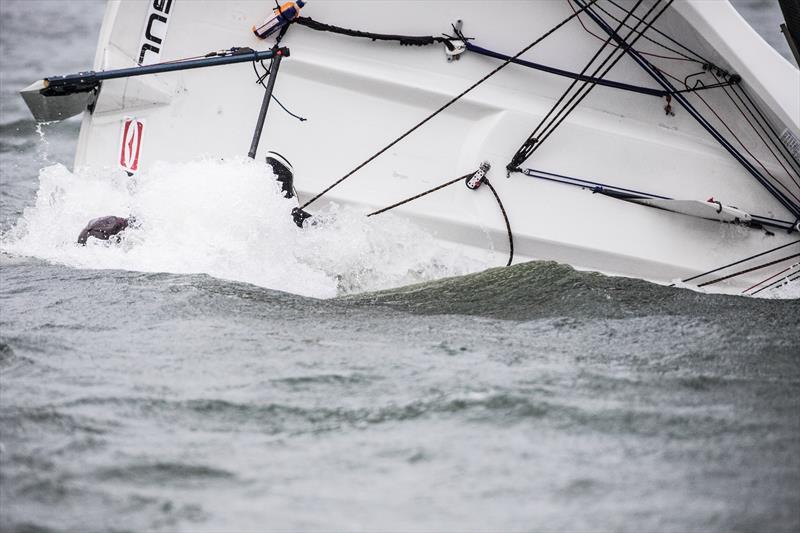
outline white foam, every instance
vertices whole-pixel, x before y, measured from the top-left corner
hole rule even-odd
[[[199,273],[304,295],[325,298],[341,294],[392,287],[452,275],[459,275],[480,267],[463,257],[443,248],[430,235],[401,218],[390,215],[367,219],[361,212],[334,206],[314,216],[320,223],[302,230],[293,224],[290,214],[297,201],[283,198],[269,166],[244,158],[226,161],[207,159],[181,164],[157,163],[151,170],[129,178],[123,171],[99,171],[88,169],[73,173],[60,164],[42,168],[35,205],[26,209],[14,227],[0,237],[0,247],[7,253],[30,256],[79,268],[135,270],[149,272]],[[76,236],[91,218],[108,215],[135,216],[139,226],[125,231],[121,244],[90,239],[85,247],[76,244]]]

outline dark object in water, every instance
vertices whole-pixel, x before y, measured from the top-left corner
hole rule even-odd
[[[296,192],[293,185],[293,172],[292,167],[288,160],[280,154],[271,150],[266,157],[266,162],[270,165],[277,180],[280,184],[285,198],[292,198],[296,196]],[[305,220],[311,217],[311,214],[298,207],[292,210],[292,214],[293,220],[298,227],[302,228]]]
[[[86,227],[80,233],[77,240],[80,245],[85,245],[89,237],[92,237],[103,240],[108,240],[113,236],[117,236],[117,242],[119,242],[120,237],[117,235],[129,226],[130,220],[114,216],[106,216],[90,220]]]
[[[266,162],[272,168],[277,180],[280,184],[285,198],[291,198],[295,196],[293,181],[293,173],[292,166],[287,159],[277,152],[269,151],[266,157]]]

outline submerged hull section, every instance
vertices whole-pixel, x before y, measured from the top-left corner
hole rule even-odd
[[[700,283],[800,253],[799,233],[729,224],[594,194],[591,187],[576,187],[515,173],[506,178],[505,165],[572,80],[511,64],[310,206],[311,213],[332,201],[374,211],[474,170],[486,159],[492,166],[489,176],[505,208],[514,238],[515,262],[533,259],[557,260],[580,268],[665,282],[688,278],[732,263],[736,265],[695,280]],[[257,158],[272,149],[282,154],[295,166],[295,186],[303,203],[500,64],[499,60],[467,52],[450,62],[442,45],[415,47],[331,34],[293,25],[282,42],[292,53],[282,64],[274,95],[290,110],[309,119],[301,123],[272,103]],[[717,200],[754,215],[793,223],[797,218],[713,139],[685,109],[672,102],[674,117],[666,113],[664,98],[598,86],[523,166],[683,201]],[[135,140],[138,172],[158,161],[186,161],[203,157],[225,158],[247,155],[263,93],[251,65],[241,64],[104,82],[92,112],[84,115],[75,166],[126,168],[124,126],[132,120],[144,127]],[[275,41],[257,39],[250,29],[269,14],[269,1],[169,1],[159,4],[168,11],[153,19],[153,3],[114,2],[108,4],[94,68],[100,70],[135,66],[144,51],[145,62],[170,61],[237,46],[268,49]],[[477,2],[348,2],[310,1],[302,14],[329,24],[389,34],[440,35],[459,19],[475,44],[511,56],[574,12],[568,1],[494,2],[490,6]],[[726,2],[676,2],[654,26],[716,65],[741,75],[743,85],[773,128],[788,139],[800,137],[799,72],[767,46]],[[456,184],[392,211],[430,229],[438,238],[472,251],[493,267],[505,264],[509,246],[505,221],[490,191]],[[774,156],[736,113],[735,101],[720,88],[686,96],[709,115],[714,126],[749,147],[748,158],[759,162],[791,196],[800,196],[791,165]],[[524,55],[522,59],[578,73],[603,42],[603,34],[586,16],[567,24]],[[635,46],[678,81],[703,70],[700,60],[689,61],[644,39]],[[661,88],[630,57],[623,57],[606,78],[642,87]],[[796,262],[796,257],[725,280],[718,285],[744,288]],[[597,3],[619,18],[625,13],[603,0]],[[744,259],[781,246],[777,252]]]

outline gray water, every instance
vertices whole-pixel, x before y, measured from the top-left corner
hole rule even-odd
[[[578,271],[551,263],[532,263],[388,290],[322,300],[207,276],[73,268],[31,257],[0,253],[0,531],[492,530],[497,531],[798,531],[800,522],[800,301],[706,294]],[[1,0],[0,5],[0,230],[7,233],[33,206],[39,186],[38,170],[52,163],[70,164],[78,131],[76,121],[46,127],[43,141],[15,92],[43,74],[77,71],[90,66],[102,10],[97,3]],[[775,3],[737,3],[769,39],[774,37]]]

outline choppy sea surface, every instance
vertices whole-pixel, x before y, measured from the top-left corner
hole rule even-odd
[[[90,66],[104,6],[93,1],[0,1],[0,531],[243,531],[254,530],[797,531],[800,527],[800,301],[707,294],[585,272],[542,261],[462,275],[462,259],[441,251],[424,233],[398,218],[375,226],[343,211],[313,231],[274,230],[290,207],[264,179],[264,168],[247,161],[201,161],[181,166],[162,165],[132,182],[121,177],[70,173],[79,126],[74,120],[37,129],[15,92],[43,74],[79,71]],[[96,215],[133,209],[148,221],[115,246],[94,242],[82,250],[67,244],[62,232]],[[741,12],[785,55],[776,2],[736,2]],[[220,203],[219,190],[191,188],[192,177],[237,175],[236,203]]]

